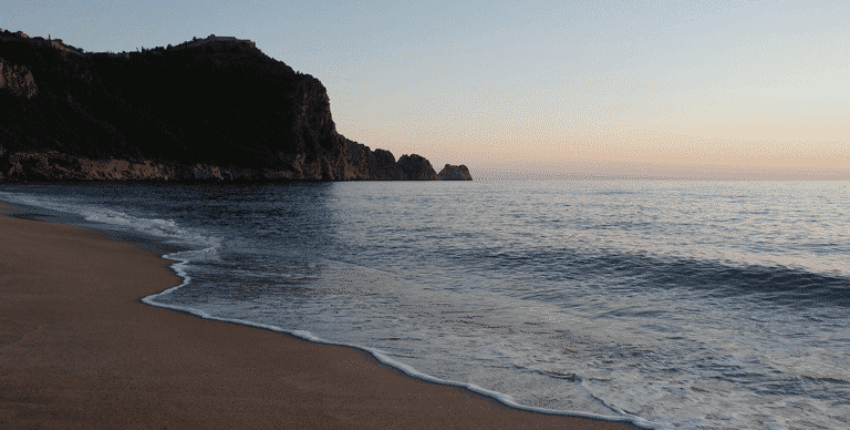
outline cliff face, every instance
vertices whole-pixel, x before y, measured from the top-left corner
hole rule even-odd
[[[397,161],[389,151],[373,150],[336,133],[327,92],[321,82],[263,54],[252,42],[213,36],[172,47],[125,53],[87,53],[59,42],[4,32],[0,34],[0,181],[106,180],[213,181],[315,180],[398,180],[439,178],[428,161],[417,155],[403,156]]]
[[[25,66],[13,65],[0,58],[0,91],[4,90],[16,96],[24,97],[30,99],[38,94],[38,91],[31,72]]]

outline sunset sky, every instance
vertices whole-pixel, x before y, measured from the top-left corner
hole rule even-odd
[[[702,176],[850,178],[850,1],[766,1],[449,1],[258,1],[224,2],[194,0],[146,1],[105,0],[51,1],[17,0],[0,3],[0,28],[56,38],[89,51],[127,51],[171,44],[213,34],[253,40],[264,53],[318,79],[327,87],[338,132],[373,148],[390,149],[394,154],[417,153],[430,159],[438,171],[444,163],[467,164],[473,172],[490,170]]]

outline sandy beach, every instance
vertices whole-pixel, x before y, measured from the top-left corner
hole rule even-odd
[[[207,320],[142,304],[139,299],[181,283],[168,267],[170,262],[131,244],[113,241],[100,232],[75,226],[0,216],[0,428],[7,429],[226,429],[482,429],[513,428],[622,429],[634,428],[620,423],[539,414],[512,409],[469,391],[415,380],[355,349],[317,344],[269,331]]]

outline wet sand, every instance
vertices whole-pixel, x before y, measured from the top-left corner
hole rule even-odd
[[[634,428],[621,423],[540,414],[513,409],[467,390],[433,384],[411,378],[356,349],[317,344],[270,331],[206,320],[141,304],[140,298],[179,284],[181,280],[167,267],[171,262],[131,244],[110,240],[104,233],[71,225],[0,216],[0,429],[487,429],[508,428],[623,429]],[[0,214],[9,209],[0,203]]]

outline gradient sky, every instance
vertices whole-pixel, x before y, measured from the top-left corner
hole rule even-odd
[[[850,180],[850,1],[766,1],[473,1],[360,1],[330,2],[261,0],[233,2],[190,0],[150,1],[100,0],[51,1],[17,0],[0,2],[0,28],[57,38],[88,51],[128,51],[176,43],[213,34],[253,40],[264,53],[318,79],[327,87],[338,132],[371,147],[391,150],[397,156],[414,152],[429,158],[438,170],[446,162],[467,164],[472,169],[531,170],[572,173],[692,174],[714,176],[799,174]]]

